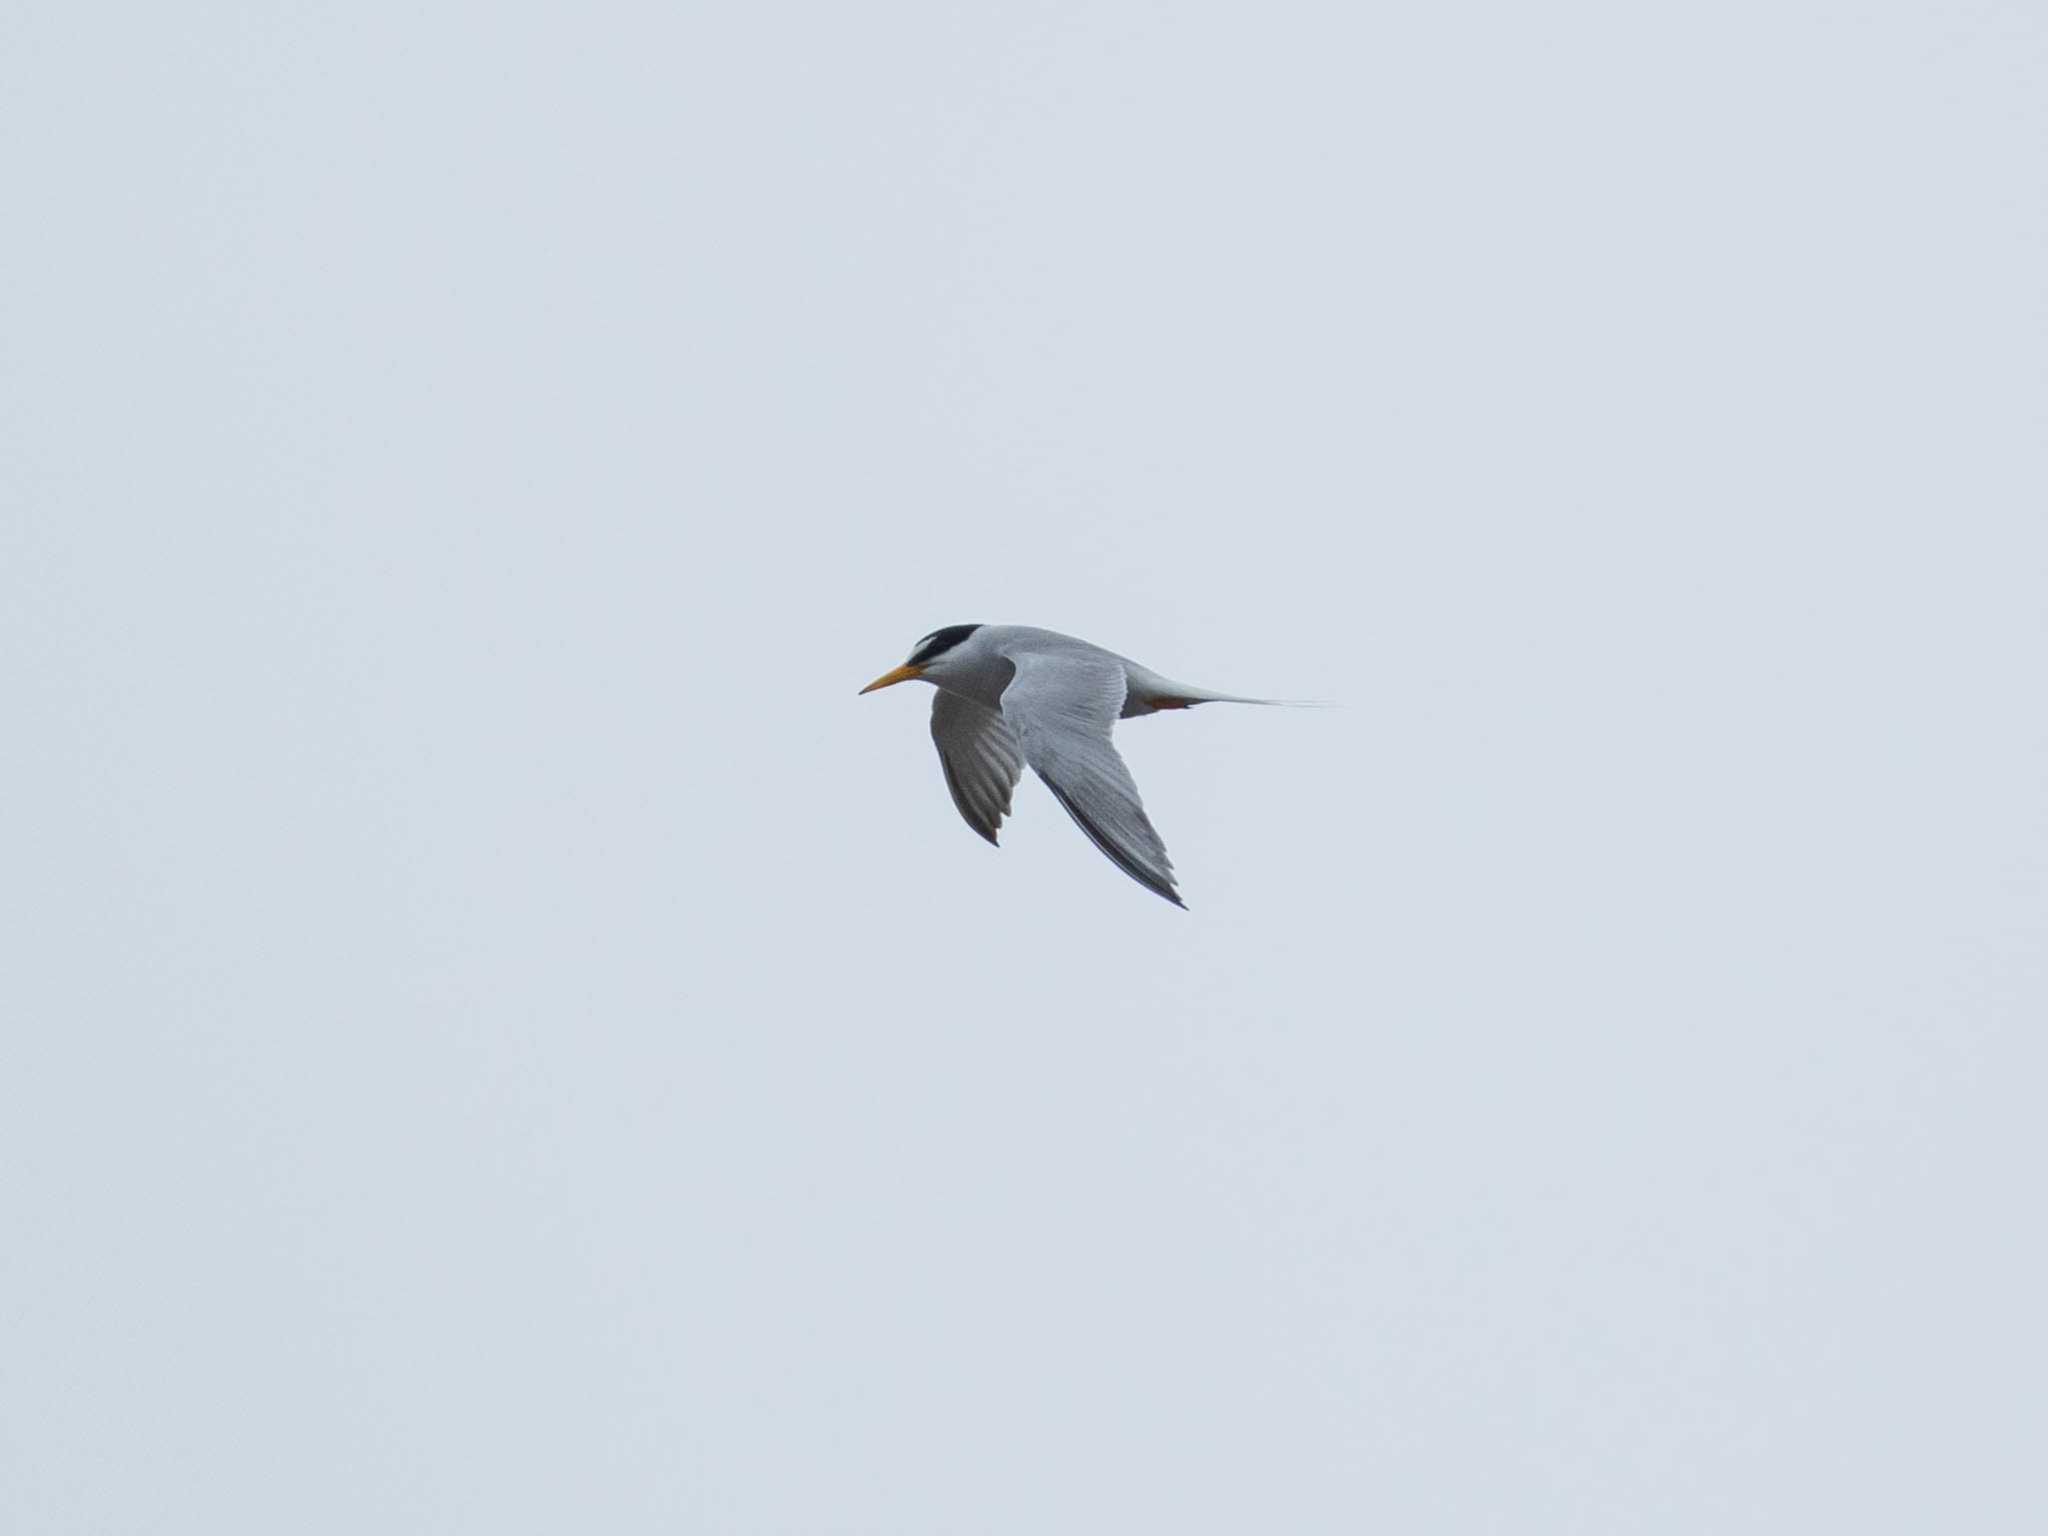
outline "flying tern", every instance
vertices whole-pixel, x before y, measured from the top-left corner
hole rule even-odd
[[[1135,782],[1110,737],[1115,720],[1213,702],[1276,704],[1182,684],[1089,642],[1036,627],[962,624],[937,629],[919,641],[907,660],[859,690],[863,694],[915,679],[936,685],[931,728],[951,797],[968,826],[993,845],[1025,763],[1030,765],[1097,848],[1140,885],[1184,909],[1164,843],[1144,811]]]

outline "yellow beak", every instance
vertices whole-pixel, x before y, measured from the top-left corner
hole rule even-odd
[[[883,674],[860,690],[861,695],[894,685],[901,682],[918,678],[922,675],[923,668],[906,663]]]

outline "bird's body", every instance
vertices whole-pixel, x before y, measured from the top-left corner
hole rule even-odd
[[[1135,783],[1110,739],[1115,720],[1210,702],[1267,703],[1175,682],[1120,655],[1071,636],[1027,626],[958,625],[936,631],[921,640],[906,663],[872,682],[863,692],[916,678],[936,685],[931,731],[954,802],[969,826],[993,844],[1023,767],[1028,763],[1096,846],[1131,877],[1175,905],[1182,905],[1163,842],[1145,814]]]

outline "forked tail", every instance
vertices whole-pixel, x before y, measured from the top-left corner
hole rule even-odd
[[[1186,708],[1212,702],[1227,702],[1272,707],[1326,708],[1335,707],[1330,700],[1277,699],[1240,696],[1176,684],[1146,698],[1150,707],[1157,710]]]

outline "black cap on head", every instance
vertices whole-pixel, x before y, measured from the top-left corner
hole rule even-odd
[[[982,626],[977,623],[944,627],[931,633],[918,642],[909,659],[909,665],[921,666],[959,645]]]

